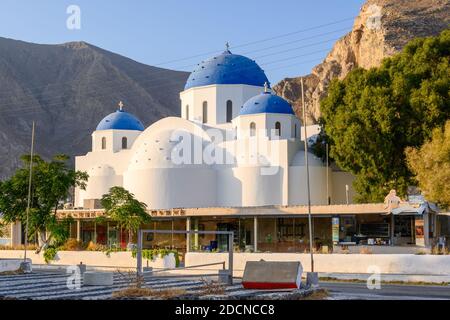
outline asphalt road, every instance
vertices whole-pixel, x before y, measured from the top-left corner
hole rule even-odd
[[[365,283],[339,282],[325,282],[321,281],[320,286],[328,290],[330,295],[330,299],[344,300],[351,299],[374,300],[406,300],[441,299],[450,300],[450,286],[412,285],[404,285],[382,284],[380,289],[369,290]]]

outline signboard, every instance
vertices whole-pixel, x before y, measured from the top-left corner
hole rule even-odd
[[[337,244],[339,241],[339,217],[332,217],[332,240],[334,244]]]
[[[414,225],[415,223],[415,233],[416,245],[421,246],[425,246],[424,235],[424,220],[417,217],[415,219]]]

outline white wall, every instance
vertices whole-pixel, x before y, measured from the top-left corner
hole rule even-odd
[[[276,133],[271,131],[275,129],[276,122],[280,122],[281,126],[281,134],[280,139],[298,139],[300,142],[300,132],[301,128],[300,121],[293,115],[285,114],[281,114],[259,113],[261,114],[242,115],[238,116],[233,122],[238,129],[237,134],[238,139],[241,139],[250,137],[250,124],[254,121],[256,129],[256,135],[261,134],[261,130],[265,130],[262,134],[268,137],[272,137]],[[297,138],[295,135],[295,125],[297,125]]]
[[[210,207],[216,205],[216,172],[210,168],[192,167],[194,168],[183,167],[181,168],[157,168],[142,170],[134,170],[126,173],[124,177],[124,187],[135,195],[141,201],[147,204],[149,209],[193,208],[202,207]]]
[[[92,151],[105,152],[118,152],[122,150],[122,138],[125,137],[127,138],[127,149],[131,149],[134,142],[141,133],[141,131],[135,130],[99,130],[93,132],[92,137]],[[102,148],[102,139],[104,136],[106,139],[106,148],[104,151]]]
[[[226,123],[226,101],[231,100],[233,104],[233,118],[237,116],[242,106],[247,100],[263,91],[262,87],[243,85],[208,85],[210,86],[194,87],[180,93],[181,107],[181,117],[186,119],[186,105],[189,105],[189,120],[203,122],[203,102],[207,100],[208,106],[208,123],[213,125]]]
[[[307,203],[306,167],[292,166],[289,169],[289,205],[306,205]],[[311,204],[314,205],[327,204],[326,189],[326,167],[311,166],[309,167],[310,181]]]
[[[218,170],[217,177],[217,206],[238,206],[253,206],[278,205],[282,205],[282,169],[280,169],[276,175],[261,175],[261,167],[253,166],[255,167],[243,167]]]
[[[323,273],[349,273],[353,274],[358,273],[372,273],[368,267],[377,266],[382,274],[425,275],[443,275],[450,276],[450,256],[428,255],[399,254],[314,254],[315,264],[315,271]],[[233,268],[237,276],[242,275],[246,261],[258,261],[262,259],[266,261],[300,261],[305,272],[310,271],[310,254],[282,253],[234,253],[233,258]],[[228,268],[228,253],[203,253],[191,252],[186,254],[185,259],[185,265],[189,266],[219,262],[225,261]],[[209,269],[217,269],[217,266],[213,266]]]

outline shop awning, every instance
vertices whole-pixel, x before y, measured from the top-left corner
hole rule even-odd
[[[410,204],[402,206],[396,208],[391,210],[391,213],[395,215],[423,215],[424,213],[433,212],[438,212],[438,210],[437,206],[432,203],[426,202],[424,202],[419,205],[410,205]]]

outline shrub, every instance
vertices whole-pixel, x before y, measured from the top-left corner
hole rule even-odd
[[[85,247],[82,242],[77,240],[78,239],[70,238],[59,248],[60,250],[69,251],[78,251],[85,250]]]
[[[107,251],[108,249],[109,248],[105,245],[95,243],[91,241],[90,241],[86,247],[86,250],[89,251]]]
[[[23,245],[12,245],[14,246],[8,245],[0,245],[0,250],[24,250],[25,248],[25,246]],[[27,249],[30,250],[35,250],[39,247],[37,245],[33,244],[28,244]]]
[[[55,260],[57,254],[57,250],[55,247],[51,247],[51,246],[45,249],[43,256],[46,263],[48,264],[52,261]]]
[[[179,267],[180,261],[180,254],[177,250],[167,249],[143,249],[142,252],[142,259],[146,259],[151,261],[158,257],[163,258],[171,253],[173,253],[175,258],[176,266],[177,267]],[[133,250],[132,253],[132,257],[136,259],[137,251],[138,250]]]

